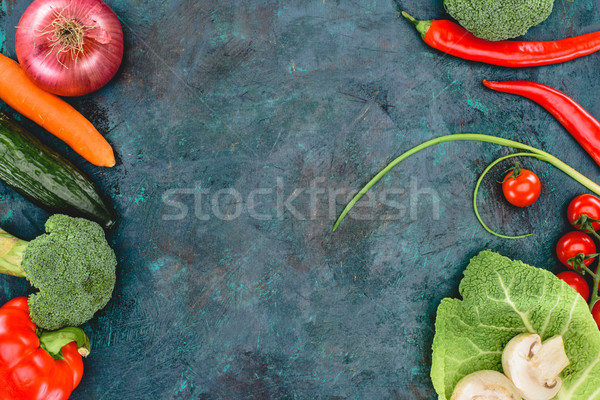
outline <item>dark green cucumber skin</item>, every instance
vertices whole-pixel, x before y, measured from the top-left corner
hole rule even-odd
[[[116,219],[115,215],[104,201],[93,183],[76,167],[62,156],[44,144],[5,114],[0,111],[0,179],[26,198],[50,212],[82,217],[96,221],[105,228],[110,229],[115,223]]]

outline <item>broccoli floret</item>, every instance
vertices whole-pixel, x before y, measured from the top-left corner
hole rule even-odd
[[[46,223],[46,233],[29,242],[22,241],[2,231],[0,235],[0,272],[27,278],[30,283],[40,291],[29,296],[30,317],[36,325],[45,329],[52,330],[67,326],[78,326],[91,319],[96,312],[104,307],[111,298],[116,278],[115,269],[117,263],[114,252],[107,243],[103,230],[97,223],[81,218],[74,218],[63,215],[52,215]]]
[[[465,28],[480,38],[496,41],[517,37],[523,35],[532,27],[544,21],[552,12],[554,0],[444,0],[444,5],[448,13]]]

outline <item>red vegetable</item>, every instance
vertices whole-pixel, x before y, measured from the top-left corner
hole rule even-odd
[[[65,328],[58,331],[37,333],[37,327],[30,321],[27,297],[19,297],[10,301],[0,308],[0,400],[66,400],[82,378],[83,370],[82,355],[89,354],[90,345],[89,340],[83,331],[78,328]]]
[[[566,234],[559,239],[556,248],[557,255],[562,264],[570,268],[580,270],[582,265],[588,266],[592,264],[594,258],[588,258],[584,256],[596,255],[596,247],[594,242],[591,237],[584,233],[579,231],[574,231]]]
[[[600,48],[600,31],[556,41],[537,41],[533,42],[521,41],[488,41],[477,37],[459,25],[447,20],[440,20],[418,21],[404,11],[403,16],[412,22],[426,43],[430,46],[447,54],[469,60],[507,67],[530,67],[560,63],[597,52]]]
[[[600,329],[600,300],[593,305],[593,306],[591,310],[592,315],[599,329]]]
[[[501,92],[520,95],[534,101],[543,107],[553,115],[571,134],[579,143],[592,157],[596,163],[600,165],[600,123],[583,108],[572,99],[563,93],[548,86],[539,83],[528,81],[515,81],[493,82],[484,79],[483,84],[490,89]]]
[[[558,274],[557,273],[557,277],[565,282],[570,286],[576,290],[585,300],[587,302],[589,298],[589,287],[585,279],[579,274],[573,271],[565,271]]]
[[[576,197],[569,204],[567,211],[567,216],[570,223],[577,229],[592,233],[596,231],[600,228],[600,223],[595,221],[600,221],[600,200],[598,197],[588,194],[584,194]]]
[[[94,91],[105,85],[116,73],[121,63],[123,54],[123,33],[118,17],[102,0],[35,0],[25,11],[19,23],[15,39],[16,53],[20,64],[26,73],[38,86],[47,91],[61,96],[80,96]]]
[[[539,197],[541,192],[541,184],[537,175],[531,171],[521,167],[519,163],[516,163],[512,171],[508,174],[507,174],[502,183],[503,193],[508,202],[517,207],[526,207],[535,203]]]

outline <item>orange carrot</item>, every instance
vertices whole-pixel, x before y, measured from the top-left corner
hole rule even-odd
[[[17,62],[5,56],[0,53],[0,98],[16,111],[33,121],[66,143],[79,154],[94,165],[108,167],[115,166],[115,160],[112,148],[106,140],[88,120],[76,110],[62,99],[39,88],[27,77]]]

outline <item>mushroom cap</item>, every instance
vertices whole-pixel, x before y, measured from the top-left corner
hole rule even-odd
[[[564,344],[561,337],[554,337],[543,343],[539,334],[525,333],[514,337],[505,347],[502,357],[502,364],[504,372],[521,394],[525,400],[549,400],[555,397],[562,387],[562,382],[558,375],[568,364],[568,359],[564,351]]]
[[[521,400],[522,398],[518,390],[508,378],[503,374],[497,371],[487,370],[478,371],[466,376],[459,381],[454,390],[450,400]]]

